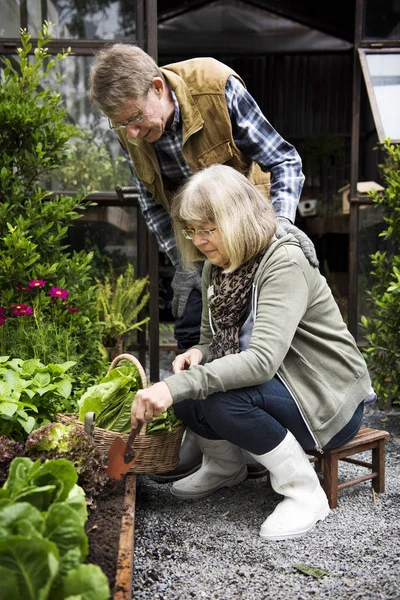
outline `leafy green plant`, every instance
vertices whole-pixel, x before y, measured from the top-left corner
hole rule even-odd
[[[50,460],[61,458],[68,460],[73,464],[78,475],[78,483],[84,490],[88,504],[93,504],[93,500],[105,487],[109,480],[106,470],[107,457],[97,446],[95,442],[82,428],[75,423],[71,422],[67,424],[61,423],[52,423],[43,426],[30,433],[26,441],[24,454],[32,459]]]
[[[75,127],[67,122],[67,114],[57,87],[61,81],[55,65],[69,56],[69,49],[53,58],[46,50],[51,41],[49,25],[45,24],[42,32],[38,32],[38,42],[33,54],[30,33],[21,31],[21,47],[17,49],[18,60],[14,62],[5,57],[2,83],[0,89],[0,286],[2,293],[0,300],[0,326],[4,326],[8,308],[22,304],[30,307],[27,290],[28,282],[44,280],[51,286],[67,289],[80,312],[61,322],[57,319],[57,328],[65,327],[76,343],[76,351],[81,368],[97,375],[102,367],[102,359],[99,351],[100,329],[96,299],[96,291],[91,274],[91,254],[84,252],[69,252],[66,243],[67,230],[80,216],[87,203],[82,194],[71,196],[50,194],[42,184],[68,157],[68,142],[75,132]],[[21,323],[7,321],[7,348],[2,351],[17,357],[12,344],[14,329],[19,331]],[[47,327],[46,335],[52,335],[52,327]],[[21,338],[19,334],[15,337],[19,345]],[[45,324],[56,322],[50,318]],[[34,332],[28,331],[28,337]]]
[[[0,357],[0,433],[18,440],[25,439],[32,430],[44,424],[54,421],[57,412],[71,412],[74,407],[69,400],[72,388],[72,376],[66,372],[75,364],[71,362],[66,362],[62,364],[52,364],[45,365],[35,358],[25,361],[18,359],[9,360],[9,356]]]
[[[84,492],[77,484],[77,472],[69,461],[61,459],[46,461],[43,465],[39,461],[33,462],[27,457],[15,458],[10,466],[9,475],[0,493],[0,571],[2,583],[0,597],[39,600],[82,598],[108,600],[110,592],[106,576],[97,565],[82,564],[88,553],[88,541],[84,528],[88,516]]]
[[[361,316],[361,323],[366,332],[365,337],[368,344],[364,350],[364,355],[373,374],[373,385],[381,404],[399,403],[400,375],[400,146],[391,144],[389,140],[385,140],[384,147],[386,159],[385,164],[380,167],[386,186],[382,195],[375,191],[371,192],[375,205],[382,207],[385,211],[384,220],[388,228],[380,234],[385,240],[391,243],[392,249],[384,252],[377,252],[371,255],[372,275],[375,283],[368,293],[372,311],[371,316]]]
[[[96,416],[96,425],[104,429],[123,433],[129,433],[131,429],[131,407],[137,391],[143,387],[140,375],[134,365],[127,366],[121,366],[111,370],[97,385],[90,387],[78,402],[80,408],[79,419],[83,423],[86,412],[94,412]],[[147,424],[146,433],[166,433],[170,432],[183,422],[175,414],[175,410],[171,407]]]
[[[103,342],[104,347],[110,346],[116,348],[116,353],[119,354],[123,351],[122,342],[122,337],[133,330],[138,329],[147,322],[149,321],[149,316],[137,322],[139,314],[147,304],[149,297],[149,293],[145,293],[148,283],[148,278],[135,279],[135,275],[133,265],[129,264],[124,273],[116,277],[111,269],[111,277],[105,277],[103,281],[97,280],[98,296],[98,306],[100,313],[100,318],[102,326]]]
[[[96,425],[102,428],[115,431],[122,433],[128,433],[131,428],[130,416],[131,412],[131,406],[135,396],[136,391],[142,387],[140,375],[136,368],[131,365],[126,366],[120,366],[112,370],[97,384],[89,388],[79,401],[79,420],[83,423],[86,412],[94,412],[96,415]]]

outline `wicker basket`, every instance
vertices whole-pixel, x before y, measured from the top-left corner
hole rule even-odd
[[[134,441],[133,447],[138,453],[137,458],[129,472],[144,474],[159,473],[167,472],[175,468],[179,458],[179,453],[183,434],[185,429],[185,425],[181,425],[169,433],[157,433],[149,435],[146,434],[146,426],[143,426],[139,434]],[[94,427],[94,439],[98,447],[106,453],[114,440],[118,435],[127,441],[129,435]],[[134,364],[138,370],[141,378],[143,388],[147,387],[147,380],[146,375],[139,361],[132,355],[125,353],[116,357],[112,362],[109,368],[109,372],[116,367],[118,363],[124,360],[128,360]],[[67,423],[74,422],[83,429],[84,425],[78,422],[78,416],[75,414],[57,414],[57,422]]]

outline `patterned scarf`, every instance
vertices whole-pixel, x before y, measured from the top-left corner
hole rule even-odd
[[[208,305],[211,311],[212,317],[218,328],[209,347],[211,360],[239,352],[239,342],[240,330],[246,319],[248,303],[252,288],[254,276],[264,255],[264,251],[231,273],[223,274],[221,267],[212,266],[211,279],[214,294],[209,298]]]

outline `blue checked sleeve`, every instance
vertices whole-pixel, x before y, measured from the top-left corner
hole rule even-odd
[[[304,181],[301,159],[294,147],[280,136],[263,114],[256,102],[236,77],[232,76],[228,78],[225,92],[227,104],[232,124],[233,135],[236,146],[247,156],[258,164],[263,171],[271,171],[271,200],[276,216],[288,218],[294,224],[297,207]]]
[[[170,217],[163,207],[155,202],[152,196],[145,186],[139,181],[132,167],[132,174],[134,182],[138,189],[139,193],[139,204],[148,228],[155,236],[159,247],[166,252],[173,265],[179,264],[179,256],[175,240],[173,234],[172,221]]]

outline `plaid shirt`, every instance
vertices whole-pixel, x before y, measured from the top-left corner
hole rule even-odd
[[[304,180],[301,168],[301,160],[296,150],[277,133],[262,113],[255,101],[235,76],[230,76],[227,81],[225,92],[227,104],[232,125],[233,137],[237,148],[249,158],[259,164],[262,170],[271,172],[271,200],[276,216],[286,217],[294,223],[297,206]],[[154,145],[162,173],[172,180],[180,184],[192,175],[192,171],[184,160],[182,152],[182,129],[180,121],[180,110],[176,95],[171,91],[175,106],[174,120],[170,130],[166,131]],[[173,234],[171,218],[162,206],[154,201],[150,193],[133,172],[134,181],[139,190],[139,203],[148,228],[156,237],[160,248],[166,252],[175,267],[180,261]]]

